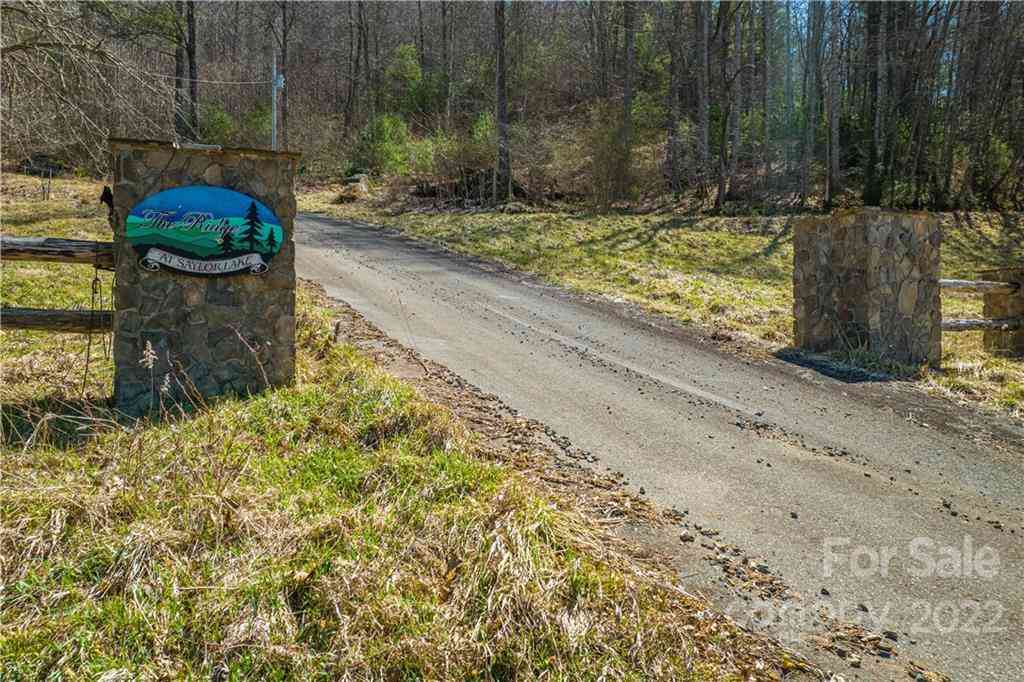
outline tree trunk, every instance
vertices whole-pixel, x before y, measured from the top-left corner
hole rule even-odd
[[[200,136],[198,105],[198,76],[195,9],[194,0],[188,0],[186,7],[186,22],[187,28],[186,47],[189,77],[189,120],[192,140],[198,140]]]
[[[426,72],[425,51],[424,30],[423,17],[422,0],[417,0],[418,30],[418,62],[422,73]]]
[[[369,60],[369,31],[368,22],[366,16],[366,5],[365,0],[358,0],[357,5],[358,29],[360,32],[360,43],[362,51],[362,60],[364,75],[364,95],[370,106],[370,119],[376,114],[376,103],[374,94],[372,66]]]
[[[599,0],[590,2],[589,6],[597,65],[596,93],[599,98],[607,99],[610,93],[609,88],[609,38],[607,9],[608,5],[604,2]]]
[[[708,3],[702,1],[694,4],[696,22],[697,40],[696,40],[698,76],[697,81],[698,94],[697,99],[697,129],[696,133],[697,151],[701,174],[707,172],[709,159],[709,98],[709,19],[708,15],[709,7]]]
[[[945,120],[942,156],[939,172],[941,179],[937,181],[939,186],[937,203],[943,208],[951,208],[951,202],[953,167],[953,144],[960,119],[960,107],[963,100],[962,87],[963,66],[961,61],[962,43],[962,31],[957,30],[951,55],[953,66],[949,69],[948,88],[945,99]],[[958,26],[962,24],[967,8],[961,5],[956,7],[957,21]]]
[[[624,16],[623,17],[625,62],[623,78],[622,119],[622,137],[627,157],[631,154],[632,138],[632,107],[634,91],[635,37],[634,27],[635,11],[635,3],[631,1],[626,1],[623,7]]]
[[[879,163],[880,109],[880,41],[881,3],[869,2],[866,5],[866,42],[868,73],[868,129],[865,141],[868,151],[864,173],[865,177],[863,195],[864,205],[879,206],[881,199],[881,187],[878,167]]]
[[[451,49],[449,38],[450,8],[451,3],[447,0],[441,0],[440,5],[441,14],[442,50],[442,68],[443,78],[442,91],[445,97],[445,127],[450,129],[451,107],[451,59],[450,55]]]
[[[800,195],[800,206],[804,205],[810,196],[812,189],[812,169],[814,157],[817,122],[817,116],[819,108],[818,75],[820,63],[821,39],[824,9],[822,0],[810,0],[808,11],[808,41],[805,64],[804,85],[804,99],[805,123],[802,147]]]
[[[832,208],[835,193],[839,190],[840,132],[842,75],[840,32],[842,24],[841,6],[833,3],[830,7],[831,13],[831,32],[829,38],[828,118],[829,132],[828,157],[828,172],[826,182],[826,208]]]
[[[182,140],[190,140],[190,130],[188,112],[188,101],[186,79],[186,56],[184,28],[185,18],[185,8],[183,0],[175,0],[176,28],[174,62],[175,73],[174,88],[174,127],[176,136]]]
[[[285,78],[289,67],[288,54],[290,23],[288,16],[288,2],[280,2],[280,8],[282,21],[281,42],[281,76]],[[289,143],[289,129],[288,125],[289,109],[289,87],[285,79],[285,87],[281,89],[281,125],[282,149],[288,149]]]
[[[632,184],[632,154],[633,132],[632,109],[634,90],[635,38],[635,17],[636,3],[627,0],[623,5],[624,53],[624,63],[622,109],[619,140],[621,145],[620,167],[617,176],[616,199],[625,199],[629,195]]]
[[[761,2],[762,12],[762,53],[761,58],[762,62],[760,86],[760,94],[762,114],[760,135],[761,139],[761,159],[763,171],[763,178],[766,183],[770,173],[769,130],[770,112],[768,90],[771,62],[770,58],[772,30],[772,14],[774,10],[774,3],[769,0]]]
[[[358,78],[359,80],[361,44],[356,41],[361,41],[361,32],[355,30],[355,25],[352,14],[352,3],[346,3],[346,7],[348,23],[348,52],[349,74],[348,91],[345,108],[345,125],[347,129],[352,126],[355,114],[355,104]]]
[[[876,119],[874,132],[875,136],[874,143],[877,148],[876,156],[878,167],[875,172],[878,188],[879,206],[883,200],[887,150],[887,144],[890,139],[887,128],[888,118],[889,97],[892,92],[892,82],[889,59],[889,42],[892,37],[891,24],[894,18],[893,7],[880,2],[879,44],[877,53],[879,78],[878,93],[878,103],[875,113]]]
[[[668,96],[667,137],[667,166],[670,190],[677,198],[682,191],[681,172],[682,165],[678,135],[681,111],[680,85],[682,65],[682,31],[684,3],[672,3],[672,35],[670,41],[670,83]]]
[[[741,142],[740,129],[743,110],[742,102],[743,96],[741,85],[744,77],[741,61],[742,51],[742,13],[745,6],[736,2],[732,5],[733,17],[733,29],[734,35],[731,59],[730,109],[730,126],[731,150],[729,156],[728,176],[726,186],[731,189],[738,167]]]
[[[381,48],[381,35],[383,30],[387,25],[387,14],[388,6],[382,2],[376,2],[372,4],[374,10],[373,35],[374,59],[373,63],[374,67],[371,72],[376,111],[384,108],[383,96],[384,92],[381,82],[382,69]]]
[[[493,200],[494,204],[503,203],[509,199],[511,184],[511,174],[508,137],[509,131],[506,84],[505,37],[505,0],[497,0],[494,5],[495,39],[494,46],[496,66],[496,121],[498,136],[497,163],[493,183]]]
[[[728,161],[728,142],[730,135],[731,123],[734,111],[733,83],[729,77],[729,68],[730,64],[729,49],[728,25],[726,20],[730,15],[730,9],[733,3],[728,0],[724,0],[719,4],[718,17],[719,37],[721,46],[719,63],[720,67],[720,78],[722,85],[722,97],[724,104],[721,120],[717,160],[718,164],[717,189],[715,203],[715,209],[721,209],[724,203],[727,187]]]
[[[785,164],[787,176],[792,173],[792,142],[794,103],[794,97],[792,67],[793,62],[791,41],[792,27],[792,18],[791,1],[787,0],[785,7],[785,30],[784,41],[785,59],[784,98],[786,103],[785,108],[785,119],[783,123],[783,140],[785,156]]]

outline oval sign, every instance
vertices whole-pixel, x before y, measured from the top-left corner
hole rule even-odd
[[[132,209],[126,221],[126,238],[138,254],[142,268],[155,271],[165,267],[190,274],[213,276],[246,271],[257,274],[267,271],[270,260],[280,250],[283,234],[279,219],[264,204],[246,195],[226,188],[207,186],[186,186],[163,191],[146,198]]]

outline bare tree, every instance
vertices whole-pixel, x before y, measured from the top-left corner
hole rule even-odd
[[[599,187],[607,200],[629,196],[630,178],[643,178],[643,194],[684,190],[688,171],[701,192],[717,174],[720,204],[736,196],[739,179],[759,174],[766,182],[749,200],[788,202],[793,196],[834,204],[843,182],[869,202],[896,206],[1005,208],[1019,205],[1024,183],[1024,75],[1024,2],[830,2],[826,4],[761,2],[627,3],[582,1],[506,6],[506,107],[509,118],[523,123],[524,135],[509,138],[509,157],[536,159],[538,192],[559,183],[576,196]],[[102,140],[113,131],[192,140],[202,134],[248,144],[265,138],[269,87],[264,60],[246,58],[276,48],[288,85],[281,98],[282,138],[320,169],[345,165],[358,129],[381,113],[404,118],[414,137],[445,130],[445,144],[461,145],[478,115],[495,107],[494,3],[353,2],[349,3],[266,2],[251,12],[249,3],[127,0],[117,3],[6,0],[0,6],[4,22],[0,46],[5,149],[53,149],[75,162],[98,168],[106,164]],[[416,74],[396,87],[393,69],[411,54],[413,46],[420,62]],[[469,154],[474,172],[495,166],[495,159]],[[660,176],[654,139],[669,141]],[[665,116],[652,119],[651,98],[665,97]],[[572,153],[589,139],[590,170]]]
[[[681,87],[681,72],[684,66],[682,42],[684,3],[672,3],[672,30],[669,41],[670,51],[670,80],[667,111],[667,149],[666,160],[668,171],[670,190],[677,196],[682,192],[682,148],[679,138],[679,130],[682,116],[680,91]]]
[[[769,100],[769,83],[771,67],[771,56],[774,3],[770,0],[763,0],[761,4],[762,40],[760,81],[759,85],[761,105],[761,143],[760,148],[763,177],[766,181],[770,173],[771,160],[770,155],[769,130],[771,115]]]
[[[695,43],[697,55],[696,63],[698,71],[697,82],[697,129],[696,133],[697,151],[701,172],[706,172],[709,160],[709,128],[710,124],[709,109],[710,95],[709,91],[710,69],[709,46],[709,3],[703,2],[698,2],[694,4],[697,39]]]
[[[107,161],[106,138],[112,134],[157,137],[167,132],[167,102],[174,100],[171,81],[151,78],[133,60],[125,59],[118,49],[123,42],[135,40],[139,35],[155,33],[147,23],[127,21],[111,12],[114,8],[103,4],[86,6],[76,2],[29,0],[0,3],[0,19],[4,28],[0,40],[0,89],[6,97],[0,98],[5,161],[39,152],[55,154],[58,159],[95,171],[104,167]]]
[[[505,0],[497,0],[494,4],[494,48],[496,68],[495,87],[496,126],[498,135],[497,160],[493,182],[493,201],[497,204],[508,200],[511,193],[511,175],[509,145],[509,126],[506,83],[505,40]]]
[[[880,100],[880,75],[882,61],[880,28],[881,20],[881,3],[867,2],[866,30],[868,75],[868,117],[869,125],[867,138],[865,142],[868,150],[864,172],[865,178],[863,196],[863,200],[866,205],[878,206],[881,201],[881,176],[879,168],[880,113],[882,106]]]
[[[824,19],[824,8],[822,0],[809,0],[809,22],[804,74],[804,121],[801,160],[800,187],[799,205],[804,205],[810,195],[812,178],[819,107],[819,81],[821,54],[821,41]]]
[[[783,139],[785,158],[785,166],[787,175],[792,173],[792,150],[791,137],[793,130],[794,107],[793,68],[794,63],[791,44],[792,26],[792,15],[791,0],[786,0],[785,9],[784,44],[784,51],[785,55],[784,62],[784,98],[785,106],[783,126]]]
[[[624,168],[629,169],[632,149],[633,125],[632,111],[634,92],[635,51],[635,3],[628,0],[623,4],[623,26],[625,45],[625,63],[623,73],[623,88],[622,105],[621,136],[624,153]]]
[[[733,43],[731,54],[731,67],[732,75],[729,90],[730,105],[729,112],[730,142],[731,150],[729,156],[727,185],[730,186],[737,172],[741,140],[740,132],[741,118],[743,112],[742,101],[743,96],[740,73],[742,68],[742,19],[743,9],[747,4],[732,4]]]
[[[824,202],[827,209],[832,207],[835,193],[839,190],[841,102],[842,80],[842,54],[841,50],[842,10],[838,3],[832,3],[830,7],[830,19],[828,69],[828,121],[829,135],[827,148],[828,152],[828,166]]]

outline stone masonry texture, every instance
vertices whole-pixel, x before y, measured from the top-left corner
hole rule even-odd
[[[798,219],[794,227],[794,344],[811,351],[866,349],[887,360],[903,363],[939,365],[941,358],[941,311],[938,279],[941,233],[937,220],[926,213],[905,213],[866,208]]]
[[[141,415],[177,404],[201,404],[219,395],[245,395],[293,382],[295,370],[295,278],[293,232],[296,207],[293,186],[298,154],[252,150],[200,150],[175,147],[168,143],[111,139],[113,179],[112,223],[116,264],[114,336],[114,396],[117,409],[128,415]],[[190,276],[166,268],[153,272],[138,266],[138,256],[125,239],[126,218],[134,206],[152,193],[188,185],[210,185],[224,187],[252,196],[270,208],[278,217],[284,233],[281,248],[265,274],[242,273],[219,277]]]
[[[983,280],[1017,283],[1021,285],[1014,293],[985,293],[984,298],[984,306],[983,317],[990,319],[1024,319],[1024,267],[982,271],[979,275]],[[1015,357],[1024,357],[1024,329],[1000,331],[994,330],[984,332],[983,345],[986,350],[996,355]]]

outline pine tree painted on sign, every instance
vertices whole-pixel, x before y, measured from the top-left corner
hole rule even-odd
[[[224,232],[220,241],[221,251],[222,254],[229,254],[237,249],[237,246],[235,242],[233,232],[230,230]]]
[[[277,249],[277,241],[274,228],[272,225],[267,227],[268,234],[265,240],[265,252],[268,254],[273,255]]]
[[[258,209],[254,201],[252,202],[246,214],[245,221],[245,226],[241,235],[241,239],[243,243],[247,243],[250,250],[255,252],[257,242],[263,226],[258,214]]]

